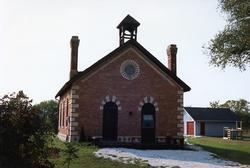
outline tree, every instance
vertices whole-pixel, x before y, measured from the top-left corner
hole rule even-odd
[[[78,158],[78,154],[76,153],[80,150],[72,143],[65,143],[66,149],[64,151],[65,159],[64,164],[68,165],[67,166],[67,168],[69,168],[71,163],[74,159]]]
[[[247,102],[247,101],[243,99],[239,99],[238,101],[234,100],[229,100],[219,106],[229,108],[236,113],[238,117],[242,120],[245,126],[243,127],[248,127],[249,129],[250,125],[250,113],[249,102]]]
[[[249,103],[248,101],[243,99],[238,99],[240,100],[229,100],[222,104],[219,104],[219,101],[210,102],[210,106],[214,108],[229,108],[236,113],[236,114],[243,122],[245,126],[243,127],[250,127],[250,110]]]
[[[228,24],[225,26],[224,30],[215,35],[214,39],[210,40],[210,41],[207,47],[205,47],[207,52],[210,57],[210,64],[219,67],[224,68],[227,66],[231,66],[239,68],[241,70],[245,70],[247,65],[250,64],[250,0],[219,0],[219,6],[222,12],[226,13],[227,19]]]
[[[41,116],[44,122],[50,126],[52,132],[57,133],[58,129],[58,102],[54,100],[49,100],[47,101],[43,101],[38,104],[37,104],[34,106],[40,110],[40,112]]]
[[[230,108],[233,111],[237,114],[248,114],[250,113],[249,102],[243,99],[238,99],[240,100],[229,100],[225,102],[226,103],[220,105],[220,107]]]
[[[16,95],[15,93],[8,95],[6,95],[2,98],[0,98],[0,104],[1,108],[0,113],[0,167],[7,168],[35,168],[49,168],[54,167],[52,163],[48,160],[48,139],[51,135],[48,128],[41,119],[39,115],[39,110],[31,105],[32,101],[20,90]]]
[[[219,101],[214,101],[209,103],[210,105],[210,107],[215,108],[219,108]]]

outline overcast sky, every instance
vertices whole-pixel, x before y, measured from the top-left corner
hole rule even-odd
[[[208,106],[211,101],[219,100],[223,102],[229,99],[236,99],[243,98],[250,101],[250,67],[247,71],[241,72],[237,69],[231,68],[227,68],[223,70],[208,65],[208,56],[203,53],[202,46],[208,42],[218,31],[222,30],[225,24],[225,17],[217,10],[217,0],[125,0],[121,1],[113,0],[38,0],[0,0],[0,96],[20,90],[22,90],[37,103],[44,100],[53,99],[57,92],[69,78],[70,50],[69,42],[72,35],[76,35],[80,38],[78,70],[83,70],[90,66],[113,50],[118,46],[118,30],[115,28],[128,13],[141,23],[138,29],[138,42],[143,46],[165,65],[167,64],[166,47],[170,44],[177,44],[178,49],[177,58],[177,75],[190,86],[192,91],[185,93],[185,106]]]

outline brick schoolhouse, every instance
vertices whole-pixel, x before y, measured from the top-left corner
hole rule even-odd
[[[137,41],[137,29],[140,24],[128,14],[117,27],[119,30],[120,46],[88,68],[83,71],[78,71],[77,67],[78,61],[78,50],[79,40],[77,36],[73,36],[70,42],[71,48],[70,79],[59,91],[55,97],[59,97],[59,128],[58,136],[61,140],[68,141],[78,141],[81,134],[90,139],[97,138],[108,141],[136,143],[164,143],[170,138],[177,140],[176,143],[180,143],[183,138],[183,94],[191,88],[176,76],[176,61],[177,47],[173,44],[167,47],[168,68],[164,65],[155,57],[141,45]]]

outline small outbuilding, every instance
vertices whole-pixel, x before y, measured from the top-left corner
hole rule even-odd
[[[184,124],[184,136],[213,136],[222,137],[224,134],[224,128],[226,127],[230,129],[235,129],[240,128],[242,127],[242,123],[235,113],[231,110],[228,108],[210,108],[190,107],[185,107],[184,110],[184,114],[183,118]]]

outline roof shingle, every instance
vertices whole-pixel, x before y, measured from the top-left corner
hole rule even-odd
[[[184,108],[187,112],[194,120],[205,121],[240,121],[240,120],[235,113],[228,108],[210,108],[192,107],[184,107]]]

